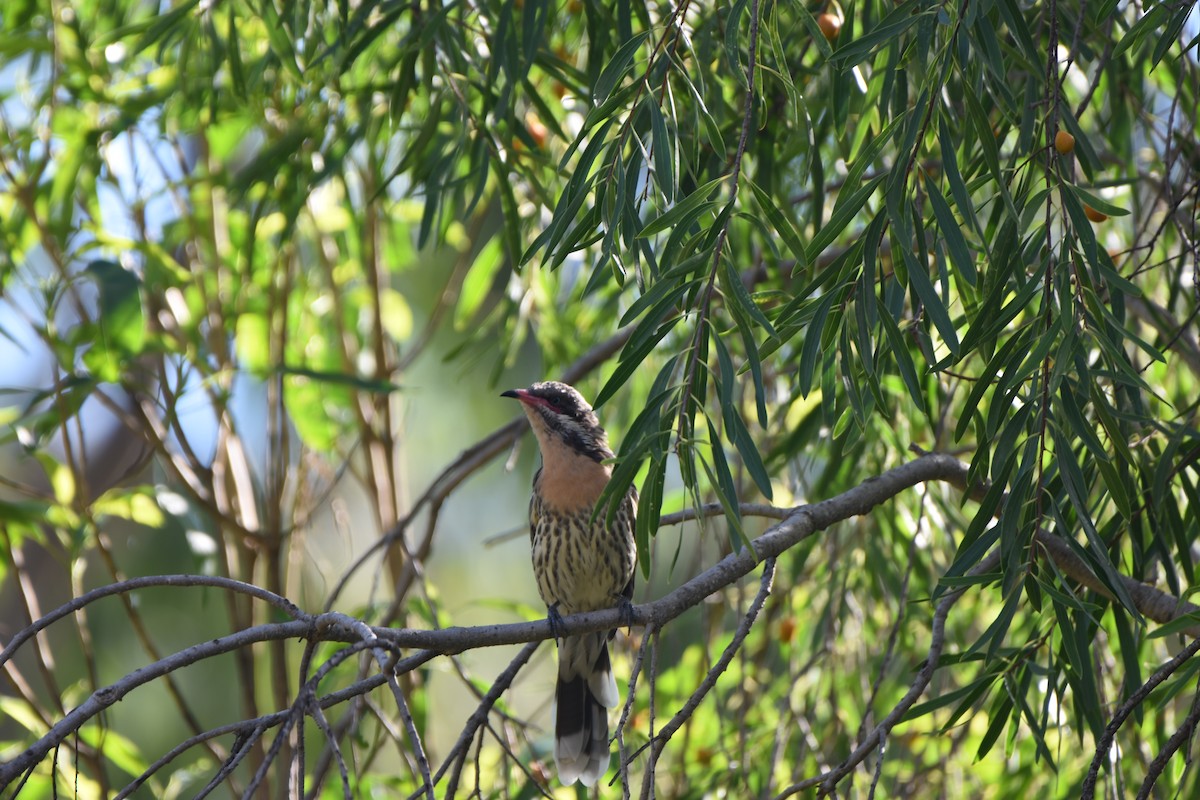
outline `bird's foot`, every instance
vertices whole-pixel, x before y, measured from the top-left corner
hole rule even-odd
[[[618,597],[619,627],[623,627],[627,629],[627,634],[631,634],[632,627],[635,622],[635,618],[634,605],[630,597],[622,594]]]
[[[547,616],[552,635],[556,641],[564,639],[565,635],[563,629],[563,618],[561,614],[558,610],[558,604],[555,603],[548,606],[547,612]]]

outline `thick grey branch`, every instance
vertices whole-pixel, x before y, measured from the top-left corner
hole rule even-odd
[[[373,636],[394,647],[421,650],[394,667],[400,673],[434,657],[481,647],[526,643],[553,637],[547,620],[435,630],[368,628],[361,621],[335,612],[313,615],[303,614],[284,598],[235,581],[203,576],[161,576],[121,582],[86,594],[48,615],[14,638],[0,656],[0,665],[24,642],[56,620],[101,597],[148,586],[208,585],[251,594],[276,606],[297,618],[289,621],[261,625],[190,647],[146,666],[93,693],[27,750],[0,766],[0,784],[7,784],[30,768],[80,726],[140,686],[203,659],[243,648],[256,642],[288,640],[359,642]],[[774,558],[816,532],[857,515],[864,514],[908,488],[926,481],[943,480],[965,488],[967,465],[949,455],[925,454],[835,497],[791,510],[746,504],[745,512],[783,518],[747,548],[732,554],[659,599],[633,608],[633,622],[657,630],[714,593],[752,572],[762,560]],[[926,664],[904,700],[861,743],[839,767],[803,785],[834,782],[875,747],[923,691],[937,663],[946,612],[962,592],[953,592],[942,599],[934,616],[934,638]],[[1155,588],[1123,576],[1122,581],[1142,614],[1165,623],[1197,608]],[[1035,541],[1067,576],[1096,591],[1108,595],[1105,585],[1062,539],[1040,531]],[[625,621],[616,608],[565,617],[562,631],[571,634],[610,629]],[[260,718],[226,730],[248,731],[245,725],[268,727],[285,721],[287,715]],[[717,514],[720,509],[703,507],[698,511],[664,517],[664,523]],[[373,676],[372,687],[386,683],[390,673]],[[1200,635],[1200,628],[1186,630],[1189,635]]]

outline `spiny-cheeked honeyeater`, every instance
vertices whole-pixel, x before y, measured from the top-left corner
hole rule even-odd
[[[533,567],[540,595],[549,608],[552,627],[562,615],[622,606],[628,610],[632,593],[636,551],[634,534],[637,494],[632,486],[608,525],[604,510],[595,511],[597,502],[610,479],[613,452],[592,408],[573,387],[557,381],[535,383],[527,389],[504,391],[503,396],[519,399],[540,447],[543,462],[534,479],[530,510]],[[605,774],[609,766],[608,711],[620,702],[607,644],[616,631],[598,632],[560,638],[556,696],[555,759],[560,780],[566,786],[578,780],[591,787]]]

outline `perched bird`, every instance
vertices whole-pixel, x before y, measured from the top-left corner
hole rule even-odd
[[[561,615],[615,607],[631,608],[636,549],[634,534],[637,494],[631,486],[609,526],[603,509],[594,515],[596,504],[611,475],[612,450],[592,408],[572,386],[550,380],[501,394],[519,400],[537,439],[543,463],[534,478],[530,509],[533,568],[541,597],[547,605],[552,628],[561,624]],[[559,638],[559,659],[556,695],[555,759],[560,781],[566,786],[578,780],[590,787],[602,777],[609,766],[608,709],[617,706],[620,698],[612,671],[607,642],[616,631],[598,632]]]

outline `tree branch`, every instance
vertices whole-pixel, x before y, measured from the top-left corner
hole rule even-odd
[[[547,620],[431,630],[374,627],[337,612],[308,615],[280,596],[231,579],[184,575],[138,578],[93,590],[43,617],[13,638],[0,656],[3,665],[20,646],[55,621],[100,598],[151,586],[212,586],[262,599],[292,616],[292,620],[260,625],[195,645],[143,667],[92,694],[56,724],[32,746],[0,766],[0,783],[9,784],[91,719],[141,685],[204,659],[245,648],[255,643],[291,639],[363,643],[375,651],[380,673],[319,701],[323,709],[394,680],[393,675],[406,672],[435,657],[483,647],[537,642],[554,636]],[[706,598],[755,570],[760,562],[774,558],[820,530],[873,509],[908,488],[932,480],[943,480],[965,489],[968,466],[950,455],[926,454],[823,502],[786,509],[747,504],[743,511],[782,519],[744,549],[729,555],[659,599],[632,608],[633,622],[656,631]],[[929,656],[906,696],[836,769],[788,788],[781,797],[821,784],[826,791],[872,752],[924,690],[936,668],[942,648],[946,615],[964,589],[945,594],[935,611]],[[1124,575],[1121,581],[1143,615],[1164,623],[1196,610],[1194,606]],[[1104,584],[1064,540],[1039,530],[1035,540],[1066,576],[1095,591],[1108,595]],[[130,789],[189,747],[228,732],[255,738],[268,728],[287,723],[295,714],[293,708],[196,735],[153,765]],[[571,634],[610,629],[623,623],[622,612],[616,608],[564,617],[561,632]],[[718,505],[662,517],[666,523],[721,513]],[[392,667],[383,653],[395,647],[420,650]],[[995,553],[975,566],[974,575],[994,569]],[[427,794],[437,781],[421,765]],[[1200,650],[1200,637],[1179,658]],[[1134,695],[1126,704],[1130,711],[1145,695]],[[412,726],[406,724],[414,748],[419,746]],[[1199,631],[1195,625],[1184,632],[1195,637]],[[1113,720],[1113,734],[1124,716]],[[523,662],[516,660],[508,670],[513,671]],[[671,723],[658,735],[669,735]]]

